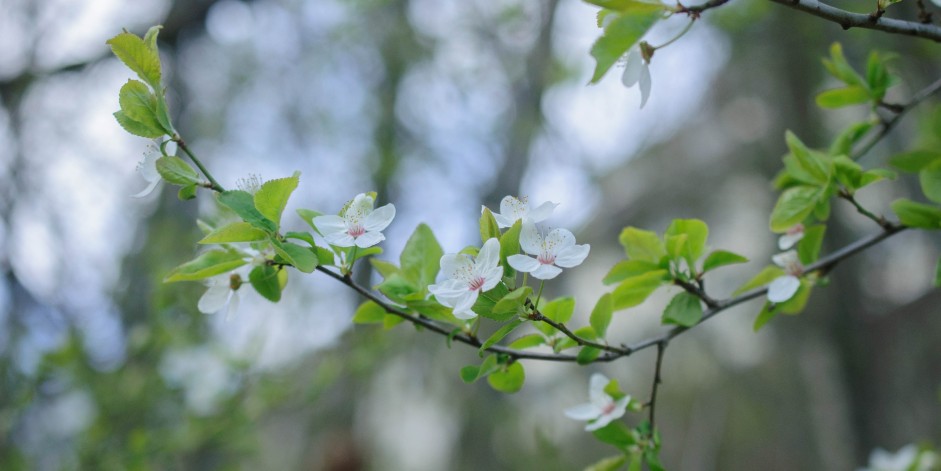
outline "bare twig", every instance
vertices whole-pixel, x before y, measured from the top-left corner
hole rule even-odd
[[[887,18],[870,14],[854,13],[834,7],[816,0],[769,0],[839,24],[843,29],[858,28],[877,30],[889,33],[898,34],[927,39],[941,43],[941,28],[935,25]]]
[[[895,114],[891,119],[884,120],[878,133],[868,140],[850,155],[851,160],[858,160],[867,153],[888,134],[891,132],[898,123],[909,111],[929,97],[941,90],[941,79],[937,80],[914,95],[910,101],[903,105],[893,105]]]
[[[663,357],[668,343],[667,339],[657,343],[657,356],[655,366],[654,378],[652,382],[650,398],[647,407],[649,408],[648,419],[652,433],[654,433],[655,427],[655,412],[657,395],[659,386],[662,382],[661,376],[661,372]]]

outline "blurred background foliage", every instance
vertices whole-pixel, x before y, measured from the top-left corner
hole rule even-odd
[[[448,252],[475,242],[480,203],[493,207],[508,193],[562,203],[550,223],[571,228],[593,249],[587,262],[550,285],[551,294],[574,293],[581,323],[602,290],[600,279],[620,253],[615,237],[626,224],[662,232],[672,218],[697,217],[709,223],[711,245],[744,253],[754,261],[708,278],[710,294],[724,297],[767,262],[776,242],[766,223],[775,195],[769,183],[785,150],[783,131],[790,128],[811,146],[825,146],[836,131],[867,110],[820,111],[813,95],[832,85],[819,61],[833,41],[841,41],[851,62],[861,64],[872,47],[900,54],[893,64],[904,80],[887,98],[900,103],[941,74],[934,42],[841,28],[766,1],[734,2],[706,13],[689,35],[654,56],[652,98],[642,112],[636,90],[623,89],[614,75],[589,88],[595,8],[573,0],[400,0],[145,0],[138,2],[0,0],[0,444],[2,470],[115,469],[268,469],[379,470],[576,469],[612,452],[560,413],[563,408],[583,402],[589,373],[601,370],[637,398],[647,397],[654,353],[592,367],[526,362],[527,385],[512,397],[458,379],[459,367],[479,361],[474,351],[403,325],[389,331],[350,324],[358,300],[322,275],[293,276],[283,301],[275,306],[246,291],[240,309],[228,319],[196,312],[199,284],[161,284],[167,270],[191,257],[199,236],[194,220],[223,217],[206,194],[196,204],[177,201],[171,190],[142,201],[127,197],[145,186],[134,170],[147,142],[124,134],[112,119],[119,87],[130,76],[103,44],[123,27],[141,35],[151,24],[163,24],[160,44],[175,124],[224,185],[253,173],[270,179],[302,171],[301,186],[290,205],[334,212],[354,194],[373,189],[399,209],[388,234],[385,258],[395,258],[417,222],[428,222]],[[904,233],[841,265],[799,318],[777,318],[757,335],[750,330],[758,302],[735,308],[676,340],[666,356],[657,419],[664,438],[662,459],[669,470],[854,469],[877,445],[891,450],[918,440],[941,441],[941,294],[929,288],[940,243],[927,232]],[[923,105],[862,162],[876,167],[938,125],[932,101]],[[660,331],[659,316],[668,292],[616,316],[608,337],[629,342]],[[879,229],[839,204],[829,227],[825,252]],[[867,188],[858,197],[876,212],[887,213],[890,199],[917,194],[910,179]],[[684,27],[684,19],[658,25],[647,40],[658,45]],[[905,2],[892,14],[914,19],[914,7]],[[356,276],[374,282],[364,263]]]

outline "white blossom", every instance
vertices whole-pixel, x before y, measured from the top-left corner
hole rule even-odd
[[[590,377],[589,394],[589,402],[566,409],[564,412],[567,417],[577,420],[585,420],[589,421],[585,428],[586,432],[597,430],[607,425],[611,422],[623,416],[630,401],[630,396],[625,396],[615,400],[612,396],[605,392],[605,388],[610,382],[608,378],[599,373],[595,373]]]
[[[804,237],[804,232],[805,228],[803,224],[798,223],[790,228],[779,239],[778,244],[780,250],[787,250],[791,248]]]
[[[500,244],[496,238],[491,238],[484,243],[476,258],[466,254],[445,254],[440,260],[441,271],[448,279],[440,283],[431,285],[427,287],[441,305],[452,308],[454,316],[460,319],[472,319],[478,315],[471,309],[478,298],[479,293],[488,291],[496,286],[500,281],[503,275],[503,268],[500,264]]]
[[[137,170],[148,184],[142,191],[131,196],[135,198],[142,198],[152,193],[157,186],[161,182],[161,177],[156,167],[157,160],[162,157],[162,153],[155,144],[148,145],[148,147],[141,162],[137,165]]]
[[[313,223],[321,233],[329,244],[341,247],[354,247],[367,248],[375,245],[384,240],[385,236],[381,233],[391,222],[395,216],[395,205],[389,204],[373,209],[374,201],[371,196],[362,193],[357,195],[344,211],[339,215],[326,215],[313,218]]]
[[[638,83],[641,94],[641,103],[640,108],[644,107],[650,95],[652,82],[648,63],[643,58],[639,47],[635,46],[630,49],[626,55],[624,71],[621,78],[623,86],[630,88]]]
[[[589,253],[590,248],[589,244],[575,245],[575,238],[571,232],[565,229],[552,229],[544,239],[534,223],[524,223],[520,236],[520,245],[525,253],[532,255],[532,257],[519,254],[508,256],[507,261],[510,266],[521,272],[530,273],[537,279],[546,280],[554,278],[563,271],[560,267],[567,268],[574,267],[582,263]]]
[[[524,222],[540,222],[548,218],[558,203],[547,201],[530,210],[527,197],[515,197],[507,195],[501,200],[500,207],[500,213],[493,213],[494,218],[500,228],[504,228],[511,227],[516,221],[521,220]],[[486,208],[482,206],[481,212]]]
[[[796,251],[792,250],[772,256],[774,263],[783,268],[786,274],[773,280],[768,287],[767,297],[770,302],[775,303],[785,302],[793,297],[800,287],[800,281],[799,277],[803,272],[803,267],[800,262]]]

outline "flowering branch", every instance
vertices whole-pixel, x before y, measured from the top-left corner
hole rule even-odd
[[[917,37],[941,42],[941,28],[935,25],[909,21],[887,18],[870,14],[855,13],[840,9],[815,0],[769,0],[771,1],[837,23],[845,30],[855,27],[882,31],[890,33]]]

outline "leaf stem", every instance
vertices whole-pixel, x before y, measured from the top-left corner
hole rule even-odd
[[[194,163],[208,180],[210,185],[209,188],[213,190],[221,193],[226,190],[219,184],[194,153],[190,149],[182,138],[178,135],[175,135],[170,139],[178,144],[179,149],[183,151]]]

